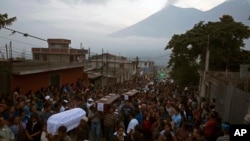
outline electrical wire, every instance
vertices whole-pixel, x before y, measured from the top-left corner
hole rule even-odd
[[[0,36],[0,38],[5,39],[11,41],[17,42],[22,44],[34,46],[41,47],[38,45],[32,44],[25,42],[13,39],[3,36]]]
[[[28,45],[39,47],[41,46],[33,44],[32,44],[25,42],[9,38],[4,36],[0,36],[0,38],[12,41],[23,44]],[[156,57],[140,57],[138,58],[142,59],[157,60],[164,57],[168,57],[166,56],[171,53],[166,53],[167,54],[162,54]],[[5,29],[13,31],[15,34],[15,32],[28,36],[44,41],[48,42],[47,41],[47,40],[41,38],[26,34],[27,33],[23,33],[12,29],[6,28]],[[91,52],[90,54],[90,58],[91,56],[100,55],[99,53]],[[33,56],[32,52],[31,51],[29,55],[32,55]],[[1,48],[5,48],[5,46],[1,46],[3,47],[0,47]],[[23,52],[18,52],[21,53]]]
[[[42,38],[31,35],[27,33],[25,33],[12,29],[5,27],[2,28],[8,30],[12,31],[12,34],[18,33],[23,35],[25,37],[30,37],[40,40],[48,42],[47,41],[46,39],[42,39]]]

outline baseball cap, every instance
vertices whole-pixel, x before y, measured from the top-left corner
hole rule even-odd
[[[68,103],[70,101],[66,100],[63,100],[64,103]]]
[[[46,98],[44,99],[49,100],[50,98],[50,96],[48,95],[44,97]]]
[[[88,101],[92,102],[95,101],[91,98],[89,98]]]

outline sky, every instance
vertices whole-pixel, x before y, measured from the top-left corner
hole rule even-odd
[[[0,13],[8,13],[9,17],[17,16],[17,20],[9,28],[45,39],[50,38],[63,38],[70,39],[72,43],[71,46],[74,48],[80,48],[81,42],[84,48],[90,48],[92,54],[101,53],[102,47],[106,53],[106,51],[117,55],[122,55],[131,58],[138,56],[145,60],[164,59],[169,55],[169,52],[164,52],[164,48],[169,39],[163,38],[136,37],[116,38],[108,37],[108,35],[134,24],[157,12],[169,4],[173,4],[180,7],[192,7],[204,11],[208,10],[225,1],[226,0],[1,0],[0,5]],[[4,46],[11,40],[13,45],[13,49],[17,55],[24,54],[32,57],[30,49],[32,47],[47,47],[47,43],[39,40],[17,34],[11,35],[10,31],[1,28],[0,33],[0,46],[1,52],[4,52]]]

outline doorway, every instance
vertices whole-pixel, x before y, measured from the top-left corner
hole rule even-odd
[[[55,87],[60,88],[60,75],[56,74],[57,75],[52,75],[50,78],[50,85]]]

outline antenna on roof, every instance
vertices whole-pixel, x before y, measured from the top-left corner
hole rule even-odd
[[[0,53],[1,55],[3,60],[5,60],[5,58],[3,53],[0,49]]]

